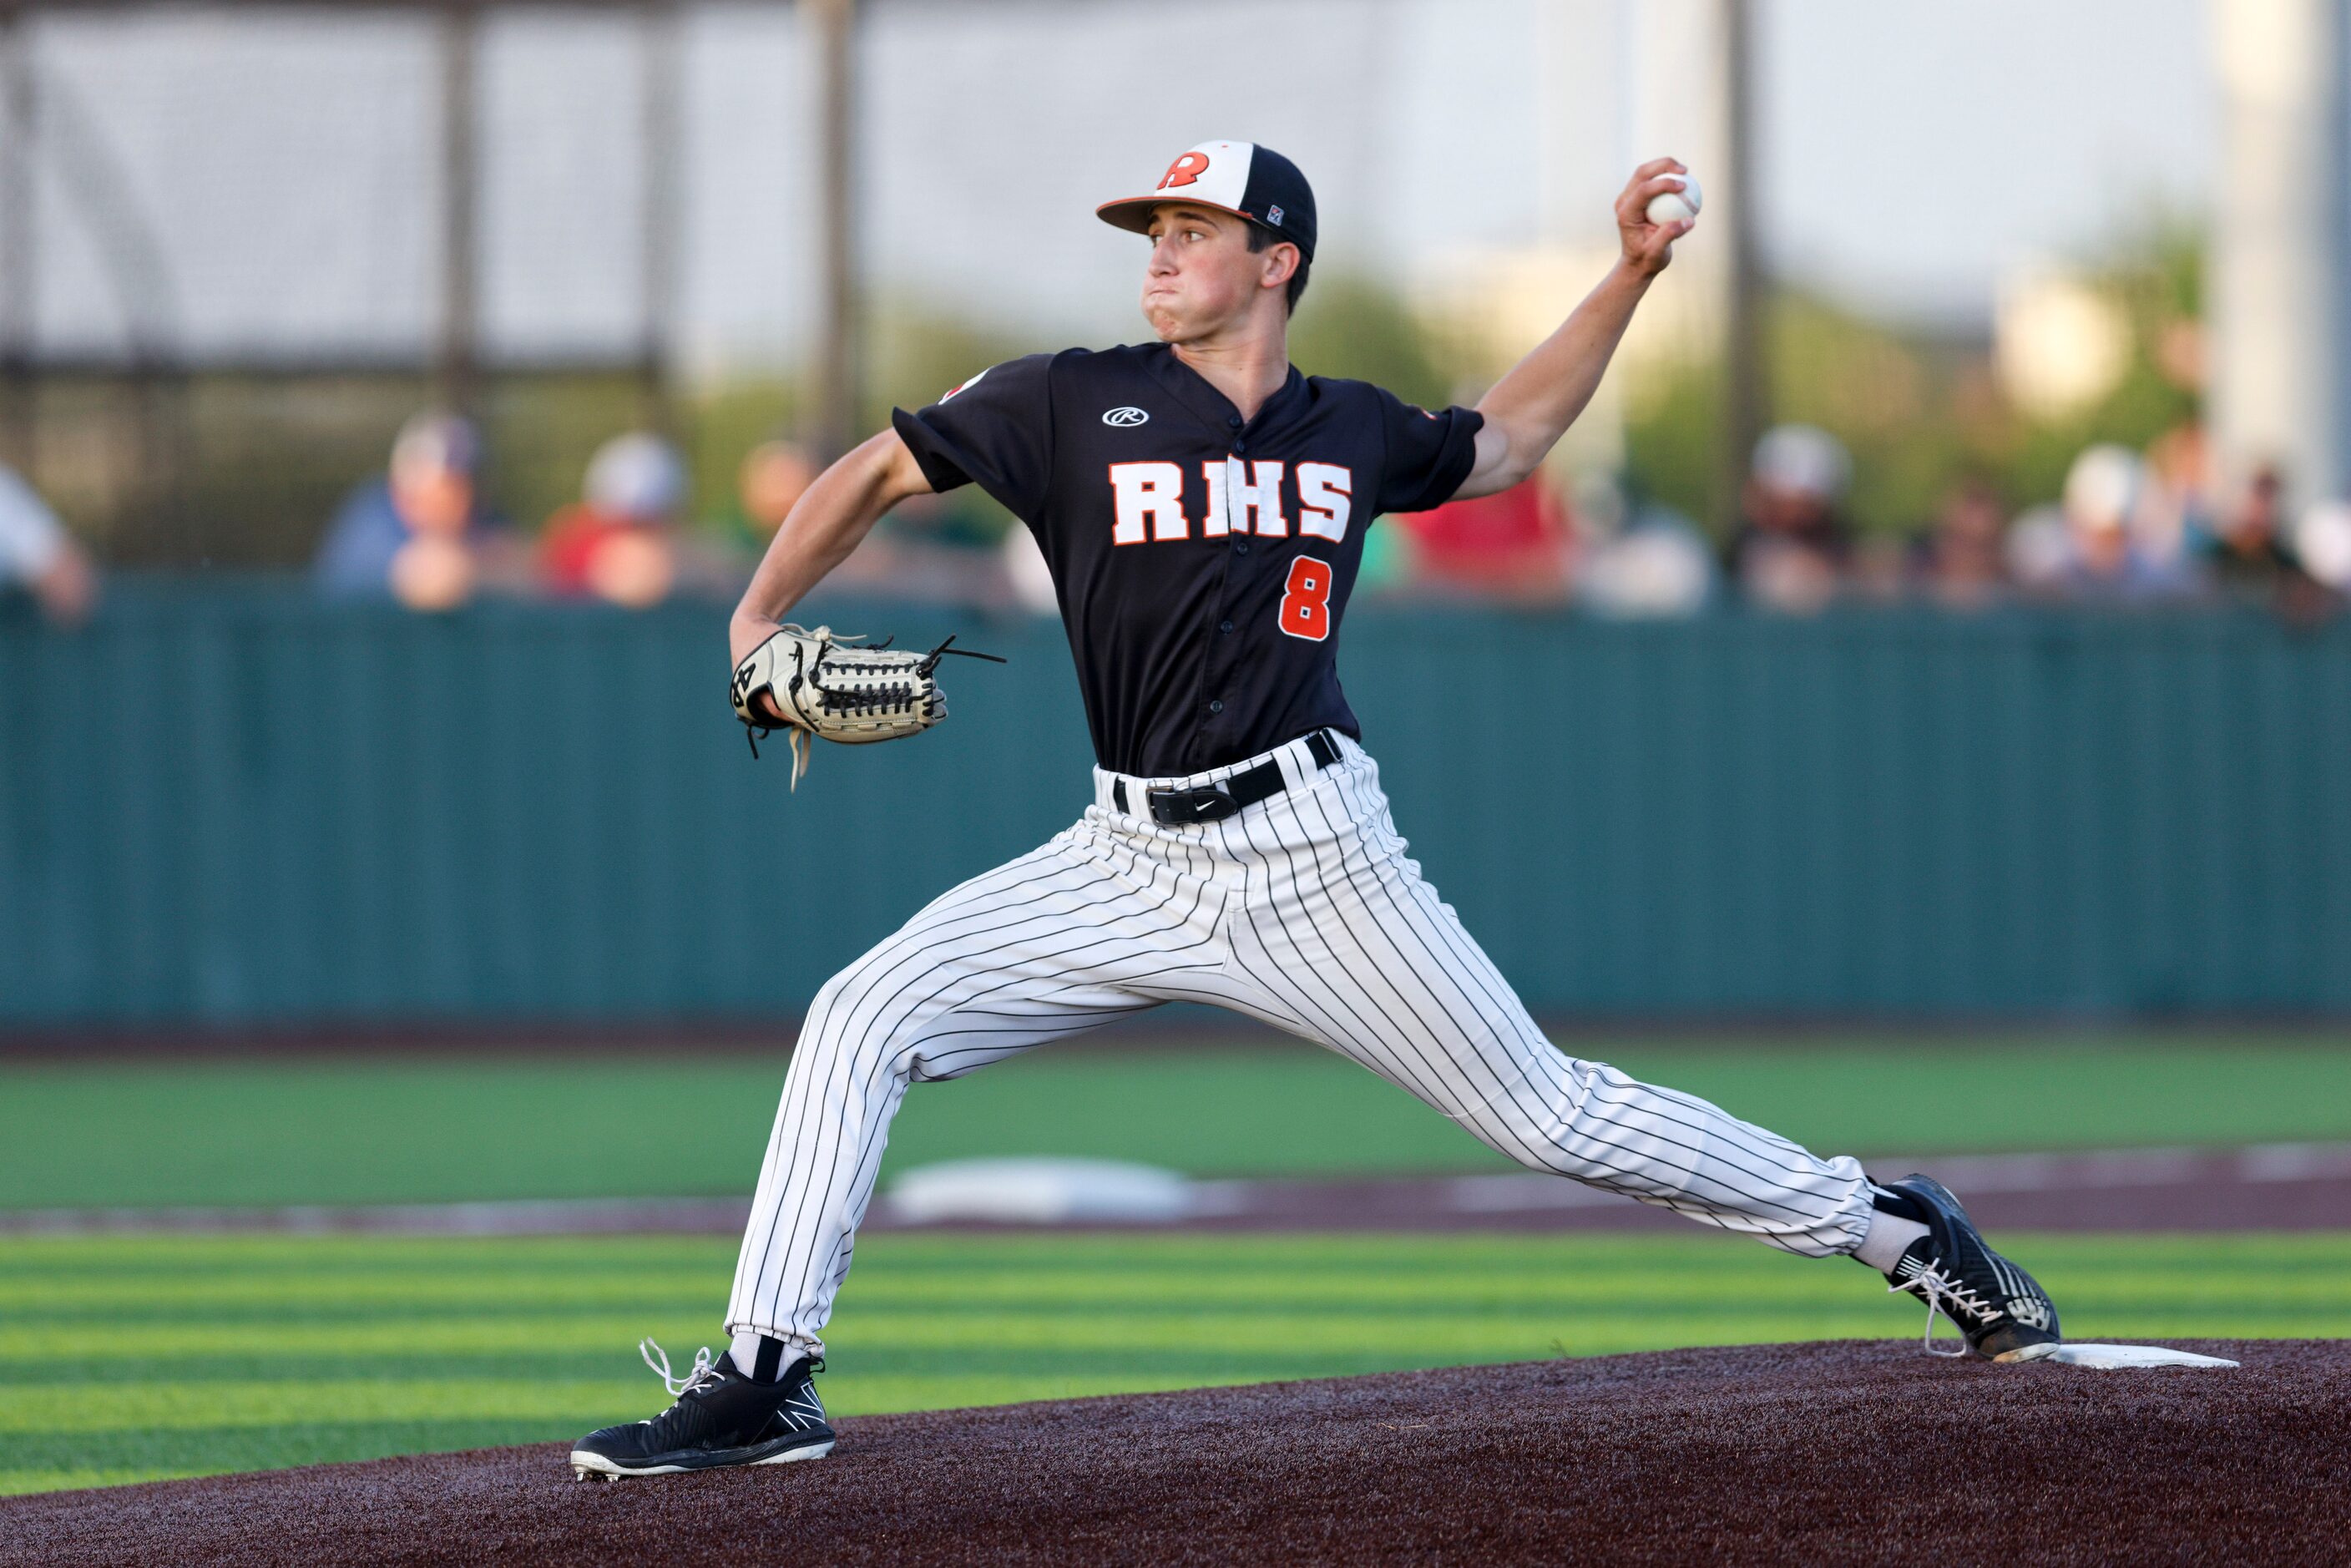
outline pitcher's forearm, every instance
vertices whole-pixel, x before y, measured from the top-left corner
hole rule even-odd
[[[1497,489],[1517,482],[1539,465],[1593,398],[1652,277],[1620,261],[1555,331],[1503,376],[1478,404],[1478,410],[1506,444],[1506,455],[1494,476]]]
[[[914,459],[894,432],[886,431],[872,438],[827,468],[799,498],[771,542],[732,617],[732,641],[737,659],[747,651],[746,636],[755,647],[812,589],[852,553],[880,517],[899,502],[930,488]]]
[[[1477,404],[1485,423],[1477,434],[1472,470],[1454,494],[1467,497],[1497,493],[1526,479],[1541,465],[1595,393],[1611,359],[1648,286],[1670,262],[1673,243],[1691,230],[1692,216],[1661,222],[1650,219],[1646,207],[1658,196],[1686,189],[1687,171],[1677,159],[1658,157],[1638,167],[1614,205],[1620,238],[1620,259],[1553,333],[1517,363]]]

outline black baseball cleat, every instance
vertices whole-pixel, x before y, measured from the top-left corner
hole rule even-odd
[[[718,1467],[771,1465],[820,1458],[831,1453],[837,1439],[812,1384],[812,1373],[821,1365],[804,1357],[791,1364],[776,1383],[762,1384],[741,1373],[724,1354],[715,1364],[706,1346],[697,1353],[694,1365],[683,1380],[671,1375],[665,1354],[650,1338],[641,1343],[641,1354],[676,1400],[666,1412],[649,1420],[602,1428],[579,1440],[569,1457],[576,1481],[598,1477],[610,1482],[626,1475],[668,1474]]]
[[[1889,1291],[1912,1294],[1928,1303],[1926,1347],[1938,1355],[1975,1355],[2001,1362],[2032,1361],[2060,1342],[2059,1318],[2052,1300],[2031,1275],[1988,1246],[1956,1197],[1933,1178],[1916,1174],[1880,1186],[1910,1218],[1928,1226],[1928,1235],[1913,1242],[1888,1274]],[[1934,1324],[1938,1312],[1951,1321],[1966,1337],[1964,1350],[1935,1351]]]

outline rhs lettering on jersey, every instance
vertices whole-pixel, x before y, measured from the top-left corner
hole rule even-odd
[[[1226,458],[1203,460],[1199,476],[1205,500],[1199,537],[1211,539],[1238,534],[1270,538],[1289,538],[1294,515],[1298,532],[1334,542],[1344,538],[1351,515],[1353,476],[1349,468],[1334,464],[1301,462],[1292,471],[1285,462]],[[1189,539],[1192,522],[1181,465],[1169,462],[1126,462],[1109,465],[1108,478],[1114,497],[1113,544],[1122,545]]]

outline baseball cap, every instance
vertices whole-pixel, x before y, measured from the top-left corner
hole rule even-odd
[[[2063,509],[2077,526],[2089,528],[2121,528],[2129,522],[2137,506],[2144,479],[2144,466],[2137,454],[2116,444],[2096,444],[2082,451],[2069,470],[2063,490]]]
[[[674,448],[660,436],[640,430],[608,439],[592,456],[583,486],[585,498],[598,509],[635,521],[656,521],[665,517],[684,499],[685,486],[684,467]]]
[[[428,410],[412,416],[397,434],[389,465],[395,478],[413,480],[445,471],[470,476],[478,471],[481,452],[478,433],[468,420],[444,412]]]
[[[1774,427],[1759,440],[1752,455],[1751,476],[1764,486],[1832,504],[1843,497],[1851,478],[1851,460],[1843,444],[1829,433],[1811,425],[1790,423]]]
[[[1312,261],[1317,230],[1314,197],[1303,174],[1292,162],[1269,148],[1243,141],[1210,141],[1185,152],[1171,163],[1149,194],[1105,202],[1096,209],[1102,220],[1132,232],[1147,233],[1153,206],[1163,203],[1184,202],[1241,215],[1261,225],[1299,247],[1303,260]]]

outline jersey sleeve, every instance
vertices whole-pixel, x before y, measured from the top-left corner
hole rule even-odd
[[[1374,388],[1379,402],[1385,443],[1377,507],[1379,514],[1426,511],[1448,500],[1468,476],[1475,462],[1474,438],[1483,425],[1483,416],[1474,410],[1455,406],[1433,413],[1405,402],[1384,389]]]
[[[1050,376],[1051,355],[1034,355],[986,369],[920,411],[893,410],[893,426],[915,457],[933,489],[941,493],[973,482],[1022,519],[1034,523],[1049,487],[1053,442]]]

